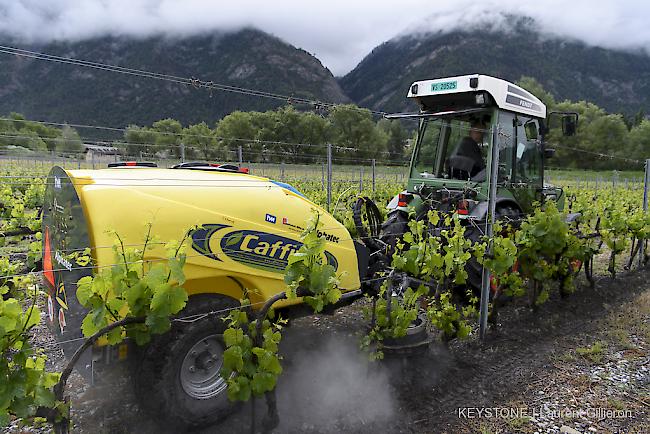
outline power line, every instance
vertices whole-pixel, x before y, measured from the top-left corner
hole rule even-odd
[[[169,81],[198,88],[231,92],[285,101],[289,103],[297,103],[311,105],[315,108],[321,107],[326,108],[333,108],[338,104],[311,99],[285,95],[264,91],[228,85],[211,81],[206,81],[193,77],[184,77],[113,65],[73,58],[69,58],[26,50],[14,47],[0,45],[0,53],[13,55],[60,63],[68,64],[148,78]],[[643,163],[641,161],[562,145],[555,146],[604,158],[614,159],[639,164]],[[125,129],[83,125],[78,125],[78,127],[120,131]],[[365,109],[374,114],[384,116],[387,112]],[[53,125],[62,125],[55,123],[46,123]],[[233,140],[249,140],[247,139],[229,139]],[[282,142],[270,142],[277,144],[282,144]],[[291,145],[306,145],[295,143]],[[258,140],[257,144],[263,142]],[[15,121],[14,119],[5,119]]]
[[[644,164],[645,162],[643,161],[607,154],[602,153],[583,149],[564,145],[556,144],[551,145],[551,146],[587,154],[597,156],[601,158],[608,158],[614,160],[614,159],[636,164]]]
[[[315,109],[336,107],[338,104],[300,97],[285,95],[264,91],[228,85],[211,81],[206,81],[193,77],[183,77],[137,69],[78,59],[64,57],[6,46],[0,45],[0,53],[71,65],[84,67],[141,77],[167,81],[194,87],[198,89],[203,88],[210,90],[214,90],[230,92],[284,101],[290,104],[296,103],[310,105]],[[368,110],[373,114],[384,116],[386,112]]]
[[[118,145],[126,147],[129,146],[141,146],[190,149],[203,150],[203,147],[172,143],[168,144],[147,142],[130,142],[115,140],[108,140],[110,141],[90,139],[80,137],[79,141],[88,144],[105,145],[113,146]],[[328,144],[319,144],[299,143],[267,140],[239,138],[234,138],[215,136],[211,136],[215,140],[245,142],[248,144],[269,144],[306,147],[326,148]],[[76,140],[62,137],[51,137],[35,136],[20,134],[8,134],[1,132],[0,137],[12,138],[39,139],[44,141],[65,142],[77,141]],[[333,149],[338,150],[360,152],[355,148],[345,147],[336,145],[332,145]],[[205,136],[190,135],[190,137],[210,137],[210,136]],[[154,134],[160,134],[155,131]],[[169,133],[176,135],[178,133]]]
[[[226,137],[222,136],[190,133],[178,133],[151,130],[142,132],[158,135],[177,137],[202,138],[224,141],[231,141],[248,143],[275,144],[306,147],[327,147],[327,144],[319,144],[290,142],[275,140],[266,140],[251,138]],[[129,128],[112,127],[95,125],[79,124],[71,124],[67,123],[17,119],[0,117],[0,121],[31,123],[63,127],[67,126],[75,128],[83,128],[125,133],[129,131]],[[129,145],[143,145],[178,147],[181,145],[169,144],[141,143],[121,142],[111,139],[109,143],[125,143]],[[359,152],[359,150],[355,148],[333,145],[336,150],[345,150]],[[390,151],[377,151],[381,154],[390,155]],[[43,140],[53,140],[56,138],[42,137],[38,136]],[[103,143],[103,140],[95,140],[96,143]],[[93,140],[81,139],[84,141],[93,142]]]
[[[311,160],[311,163],[284,163],[284,171],[304,171],[309,170],[313,171],[317,166],[313,166],[314,162],[318,162],[325,163],[325,156],[316,154],[302,154],[298,156],[292,153],[276,153],[261,150],[257,152],[257,157],[288,157],[305,160]],[[243,163],[247,165],[251,170],[282,170],[281,162],[247,161],[245,157]],[[347,167],[351,165],[359,165],[359,163],[371,163],[373,159],[365,158],[343,157],[333,157],[332,162],[337,163],[341,166]],[[376,164],[403,169],[408,167],[408,161],[394,161],[374,159]],[[79,160],[72,160],[66,161],[64,156],[59,159],[55,159],[55,162],[74,164],[79,164]],[[47,176],[24,176],[21,178],[30,179],[44,178]],[[78,157],[84,155],[77,153],[70,153],[68,157]],[[3,158],[11,158],[11,155],[4,156],[0,152],[0,162]],[[258,166],[273,165],[276,167],[256,167]],[[37,162],[33,157],[25,161],[30,161]],[[357,171],[341,172],[342,173],[358,173]],[[151,156],[143,155],[143,161]],[[84,160],[84,164],[90,164],[93,162]],[[311,168],[306,168],[300,167],[305,165],[309,166],[311,164]],[[170,159],[162,159],[163,164]],[[166,167],[155,167],[158,169],[166,169]],[[369,171],[370,165],[359,167],[366,167]],[[248,174],[255,176],[260,176],[253,173]],[[151,158],[154,160],[161,160],[153,157]],[[119,160],[110,162],[124,162]],[[95,164],[101,164],[98,160]],[[380,172],[379,175],[387,175]],[[235,162],[231,160],[231,165]]]
[[[302,153],[298,154],[290,151],[278,152],[273,150],[263,149],[258,150],[249,148],[241,150],[245,153],[252,153],[258,156],[266,156],[289,157],[296,160],[304,159],[319,160],[325,160],[326,154],[310,154]],[[404,160],[386,160],[369,158],[334,156],[331,161],[351,162],[352,163],[366,162],[370,163],[374,160],[377,164],[394,165],[402,166],[410,161]],[[127,157],[131,156],[136,157],[136,155],[130,154],[126,148],[131,147],[146,147],[140,150],[148,158],[150,157],[156,159],[156,157],[148,155],[147,147],[166,146],[159,144],[137,144],[133,143],[119,142],[118,144],[124,145],[124,148],[118,147],[118,150],[126,150],[126,153],[121,153],[118,155]],[[57,152],[57,155],[67,155],[71,157],[78,157],[85,154],[78,152],[66,151],[68,152]],[[237,155],[238,150],[224,149],[217,149],[213,151],[217,154],[229,153]],[[191,146],[185,146],[184,149],[196,151],[199,153],[204,149]],[[27,138],[31,136],[7,136],[0,133],[0,137]],[[333,150],[345,153],[348,148],[337,148],[333,147]],[[183,148],[181,145],[169,145],[170,148]],[[257,164],[258,162],[253,161],[245,161],[246,163]],[[0,155],[12,156],[9,154],[3,154],[0,150]],[[36,156],[31,156],[30,162]],[[104,143],[102,142],[93,142],[96,143]],[[266,162],[259,162],[261,164]]]

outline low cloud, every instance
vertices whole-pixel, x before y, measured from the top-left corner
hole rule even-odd
[[[543,31],[557,36],[578,39],[592,45],[621,49],[650,49],[650,27],[646,23],[650,10],[650,2],[636,0],[618,1],[558,0],[528,2],[512,0],[491,0],[479,2],[472,0],[405,0],[398,2],[331,0],[326,2],[241,0],[236,2],[223,2],[204,0],[0,0],[0,32],[7,34],[17,43],[45,42],[56,39],[77,40],[106,35],[122,35],[138,37],[157,35],[185,36],[214,31],[232,31],[248,26],[257,27],[313,54],[337,75],[345,74],[376,46],[400,33],[443,32],[460,28],[469,30],[480,23],[504,24],[503,13],[531,16]]]

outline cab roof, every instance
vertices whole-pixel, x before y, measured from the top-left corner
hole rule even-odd
[[[424,99],[429,100],[436,99],[436,96],[443,96],[447,100],[451,94],[462,94],[487,92],[499,108],[540,118],[546,118],[546,106],[536,97],[519,86],[502,79],[486,75],[473,74],[469,75],[422,80],[414,82],[409,89],[407,97],[417,99],[421,106]]]

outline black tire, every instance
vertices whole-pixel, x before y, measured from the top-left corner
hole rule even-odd
[[[221,366],[221,360],[213,358],[219,351],[214,348],[220,346],[225,351],[222,335],[226,327],[222,317],[228,314],[209,316],[191,323],[174,322],[171,330],[166,334],[155,338],[143,352],[141,362],[136,369],[135,387],[141,406],[165,425],[179,431],[212,425],[224,419],[236,409],[236,405],[228,400],[226,388],[222,378],[213,376]],[[185,309],[178,314],[179,318],[232,308],[239,305],[237,301],[223,296],[202,294],[191,297]],[[192,375],[201,375],[207,378],[203,383],[198,379],[187,378]],[[199,349],[196,357],[189,354],[197,354],[197,344],[201,349],[204,343],[207,346],[205,350]],[[186,373],[187,363],[191,363],[192,373]],[[195,368],[199,359],[203,360],[200,368]],[[202,389],[199,384],[207,384]]]
[[[393,254],[397,243],[408,230],[408,226],[409,218],[407,213],[398,210],[391,213],[381,227],[380,239],[388,246],[388,252],[389,256]]]

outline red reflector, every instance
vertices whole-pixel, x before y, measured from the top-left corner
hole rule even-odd
[[[494,277],[495,276],[490,275],[490,288],[492,292],[496,292],[498,290],[499,282],[498,278]]]
[[[137,162],[133,161],[132,161],[125,162],[125,165],[128,166],[136,166],[137,164]]]
[[[220,165],[221,164],[213,163],[209,163],[209,166],[212,167],[219,167]]]
[[[572,271],[575,272],[579,271],[580,268],[583,262],[578,259],[575,259],[571,261],[571,263]]]
[[[243,173],[248,174],[249,172],[249,168],[245,167],[241,167],[239,170],[240,173]]]
[[[51,248],[49,232],[49,228],[46,226],[44,234],[44,242],[43,265],[43,269],[45,280],[50,284],[52,289],[56,288],[55,287],[55,281],[53,269],[52,265],[51,252]]]
[[[467,200],[463,199],[458,202],[457,207],[457,211],[456,209],[457,214],[462,215],[468,215],[469,213],[469,203]]]
[[[413,196],[410,194],[405,194],[401,193],[399,194],[398,195],[398,207],[407,207],[409,202],[412,200]]]

